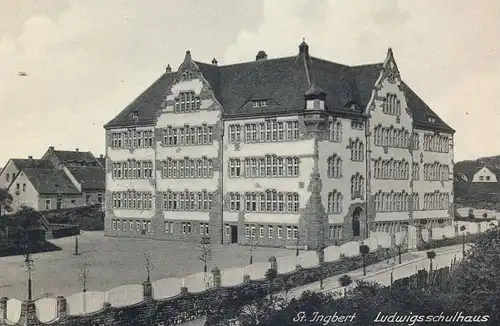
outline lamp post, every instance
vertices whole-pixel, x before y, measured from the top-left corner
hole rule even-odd
[[[366,276],[366,256],[369,252],[370,248],[366,245],[362,244],[361,246],[360,244],[359,250],[362,257],[363,271],[363,276]]]
[[[460,231],[462,231],[462,250],[463,258],[465,258],[465,232],[466,228],[465,225],[463,225],[460,227]]]
[[[32,302],[32,272],[34,269],[34,262],[32,258],[31,252],[31,248],[30,244],[29,235],[27,229],[25,233],[26,245],[25,258],[24,262],[26,267],[28,271],[28,300]]]

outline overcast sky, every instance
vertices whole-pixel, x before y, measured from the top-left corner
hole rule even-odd
[[[96,155],[104,152],[104,125],[163,73],[168,63],[176,70],[188,49],[195,60],[209,62],[215,57],[222,64],[253,60],[258,50],[265,50],[270,58],[295,55],[303,36],[309,45],[311,55],[346,64],[359,64],[384,61],[388,46],[392,48],[403,78],[445,121],[457,130],[455,156],[457,160],[500,154],[500,108],[497,98],[500,93],[500,0],[438,0],[414,1],[382,0],[205,0],[201,1],[147,0],[0,0],[0,166],[11,157],[41,156],[50,145],[63,149],[91,150]],[[19,77],[19,71],[25,71],[29,76]]]

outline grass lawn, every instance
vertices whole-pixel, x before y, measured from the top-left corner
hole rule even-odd
[[[184,277],[194,273],[203,272],[203,264],[198,258],[200,251],[197,243],[189,243],[140,239],[128,239],[104,237],[102,231],[84,232],[79,237],[79,256],[74,255],[74,237],[50,240],[56,245],[62,248],[62,251],[34,254],[35,270],[33,274],[33,289],[35,298],[50,295],[62,295],[67,296],[82,290],[81,276],[84,259],[91,265],[88,269],[87,291],[105,291],[124,284],[139,284],[147,277],[143,261],[144,253],[150,253],[154,268],[151,274],[152,281],[169,277]],[[27,272],[23,267],[23,256],[18,256],[0,258],[0,297],[14,297],[20,300],[26,299],[27,279]],[[209,271],[214,265],[220,268],[235,267],[241,267],[249,263],[249,247],[234,245],[212,245],[213,255],[213,260],[209,265]],[[255,248],[253,255],[253,262],[266,262],[271,255],[277,257],[295,255],[295,250],[264,248]]]

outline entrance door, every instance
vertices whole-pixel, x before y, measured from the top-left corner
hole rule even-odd
[[[360,207],[356,207],[354,210],[352,218],[352,228],[353,236],[358,237],[356,236],[360,236],[360,216],[362,212],[362,210]]]
[[[57,210],[60,210],[62,205],[62,200],[61,198],[57,198],[57,207],[56,205]]]
[[[238,243],[238,229],[236,225],[231,225],[231,244]]]

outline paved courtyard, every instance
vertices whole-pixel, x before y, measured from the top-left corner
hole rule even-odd
[[[152,281],[170,277],[183,277],[195,273],[203,271],[203,263],[197,258],[200,254],[199,243],[189,243],[140,239],[129,239],[104,237],[102,232],[84,232],[79,238],[79,248],[82,255],[74,256],[74,237],[50,240],[64,250],[57,252],[34,254],[35,270],[33,274],[33,289],[35,298],[47,295],[70,295],[83,290],[81,278],[83,261],[89,262],[87,286],[87,291],[105,291],[121,285],[130,284],[139,284],[146,278],[146,270],[144,266],[144,253],[149,253],[154,267],[151,273]],[[23,257],[19,256],[0,258],[0,297],[14,297],[21,300],[26,299],[26,293],[28,273],[23,267]],[[249,247],[234,245],[212,245],[213,260],[209,265],[209,270],[216,265],[221,269],[231,267],[239,267],[249,264]],[[255,248],[253,255],[253,262],[266,262],[270,256],[282,257],[281,256],[295,255],[295,250],[265,248]]]

